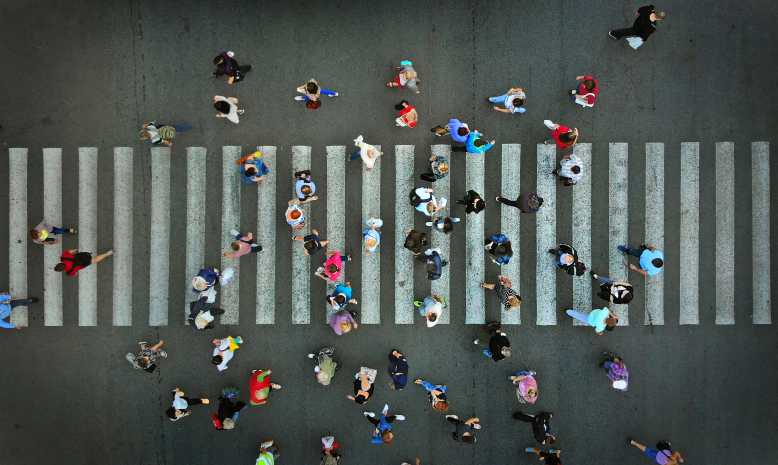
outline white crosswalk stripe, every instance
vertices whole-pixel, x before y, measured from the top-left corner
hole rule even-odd
[[[431,294],[443,296],[448,303],[450,295],[450,272],[451,266],[447,266],[442,269],[440,278],[431,282],[430,286],[431,290]],[[450,247],[450,234],[445,234],[435,230],[428,228],[432,247],[440,249],[440,255],[446,260],[451,260]],[[449,203],[446,211],[451,212],[453,208],[450,190],[450,177],[447,176],[436,181],[433,186],[436,196],[440,198],[446,198]],[[448,161],[450,173],[452,163],[452,159],[449,145],[433,145],[430,150],[433,155],[445,157]],[[451,307],[450,305],[444,310],[439,319],[439,324],[450,324]]]
[[[176,212],[171,211],[171,148],[150,148],[151,188],[150,205],[134,205],[133,165],[138,161],[130,147],[115,147],[110,161],[113,171],[113,235],[112,256],[113,284],[99,291],[112,293],[112,326],[132,326],[134,309],[146,305],[133,302],[133,210],[149,208],[149,253],[146,278],[135,285],[149,285],[149,326],[168,326],[171,230]],[[715,239],[715,325],[735,325],[734,273],[753,273],[751,324],[771,324],[770,224],[770,163],[768,142],[753,142],[750,150],[752,207],[750,271],[735,268],[735,145],[731,142],[715,143],[716,229],[706,234]],[[241,205],[242,184],[234,162],[241,154],[241,146],[224,146],[221,155],[221,252],[231,243],[230,229],[251,230],[240,225],[241,207],[257,208],[256,234],[263,251],[257,255],[255,324],[277,324],[275,302],[279,293],[291,293],[292,314],[278,313],[295,324],[311,324],[311,303],[325,300],[310,295],[311,263],[298,242],[289,245],[292,254],[292,283],[280,283],[275,278],[276,263],[286,258],[278,252],[276,226],[286,207],[286,198],[276,199],[277,185],[289,179],[276,171],[276,146],[258,147],[272,172],[258,188],[257,206]],[[361,264],[361,276],[351,275],[348,264],[344,273],[361,292],[359,309],[363,324],[414,324],[414,259],[403,246],[407,229],[413,228],[414,212],[408,204],[408,194],[414,187],[414,154],[427,158],[428,150],[408,145],[394,146],[395,200],[393,247],[385,236],[376,254],[350,252]],[[634,274],[632,279],[645,282],[645,324],[657,325],[674,324],[665,317],[664,285],[678,289],[679,325],[699,325],[700,247],[700,143],[680,143],[679,275],[676,282],[667,281],[664,273],[645,280]],[[611,142],[608,147],[608,275],[615,279],[626,278],[628,258],[616,249],[621,244],[655,243],[661,250],[665,244],[665,144],[645,143],[645,220],[634,237],[629,238],[628,144]],[[537,192],[545,201],[536,215],[534,286],[524,294],[535,293],[536,326],[558,324],[557,272],[547,250],[557,245],[557,180],[549,174],[556,164],[555,146],[537,145]],[[445,267],[442,278],[431,283],[429,292],[450,297],[451,285],[464,288],[465,324],[483,324],[486,319],[484,290],[478,285],[485,279],[486,260],[483,244],[485,232],[483,213],[465,215],[464,264],[452,249],[451,236],[428,230],[432,243],[453,266],[465,267],[466,282],[450,282],[450,267]],[[27,268],[28,230],[41,219],[27,217],[28,149],[10,148],[9,153],[9,289],[14,297],[27,297]],[[186,306],[194,298],[189,281],[204,264],[206,219],[206,187],[209,181],[205,147],[186,148],[186,275],[172,282],[185,284]],[[326,235],[329,250],[345,251],[346,239],[362,232],[346,230],[346,146],[330,146],[326,148],[326,187]],[[78,249],[96,254],[105,250],[97,250],[98,200],[98,148],[78,148]],[[572,243],[587,266],[606,251],[592,250],[592,144],[578,144],[573,151],[582,160],[585,178],[572,188]],[[61,223],[73,207],[62,204],[62,148],[43,148],[43,219],[56,226],[71,226]],[[53,271],[62,249],[60,244],[44,248],[43,325],[63,326],[63,275]],[[82,270],[78,276],[78,326],[97,326],[97,265]],[[512,240],[515,256],[498,271],[508,276],[520,293],[520,212],[504,204],[500,208],[500,230]],[[501,195],[514,200],[520,193],[521,145],[503,144],[501,158]],[[362,168],[362,224],[370,217],[381,217],[381,164],[388,160],[379,160],[372,172]],[[223,258],[220,267],[236,266],[235,280],[221,290],[222,324],[239,324],[241,307],[238,260]],[[467,153],[464,162],[466,187],[485,195],[484,156]],[[587,276],[573,279],[573,306],[587,312],[592,306],[592,282]],[[291,146],[292,170],[310,169],[312,148],[307,146]],[[380,253],[394,249],[394,273],[382,275]],[[380,306],[381,285],[394,286],[394,309]],[[437,196],[452,200],[448,176],[433,185]],[[10,321],[22,325],[29,323],[28,309],[20,307],[13,310]],[[520,313],[501,310],[503,324],[521,324]],[[613,306],[623,326],[629,324],[628,306]],[[430,152],[451,158],[449,145],[433,145]],[[441,323],[460,322],[446,311]],[[301,235],[310,230],[310,205],[306,205],[307,224]]]

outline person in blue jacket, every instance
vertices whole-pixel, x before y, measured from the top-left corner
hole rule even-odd
[[[430,130],[436,135],[441,137],[449,134],[453,142],[460,144],[465,144],[470,133],[469,126],[456,118],[451,118],[446,126],[439,125]]]
[[[490,235],[485,242],[485,249],[489,252],[491,260],[496,264],[501,265],[508,264],[513,254],[512,250],[511,243],[507,236],[501,233]]]
[[[375,413],[367,411],[363,413],[367,420],[371,422],[375,427],[371,435],[371,444],[379,444],[383,443],[387,444],[391,443],[393,439],[392,424],[395,421],[405,421],[405,416],[400,414],[388,415],[389,409],[389,405],[385,404],[380,416],[377,419]]]
[[[334,310],[338,311],[343,309],[350,303],[357,304],[357,300],[353,298],[353,290],[349,281],[337,285],[334,290],[333,293],[327,296],[328,303],[331,305]]]
[[[21,329],[23,327],[5,320],[10,318],[13,308],[20,306],[28,306],[39,301],[37,298],[33,297],[25,299],[18,299],[12,300],[10,292],[2,292],[0,295],[0,328],[9,329]]]

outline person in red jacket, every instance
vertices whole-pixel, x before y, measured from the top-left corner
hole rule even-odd
[[[416,127],[418,119],[418,114],[415,107],[405,100],[404,100],[395,106],[395,109],[399,112],[397,117],[395,121],[397,126],[402,127],[407,127],[412,128]]]
[[[579,133],[577,128],[571,128],[554,122],[550,120],[544,120],[544,123],[551,132],[551,138],[544,141],[544,144],[556,143],[557,150],[563,150],[572,147],[577,141]]]
[[[572,99],[577,104],[585,108],[588,107],[593,107],[599,94],[598,80],[593,75],[582,75],[576,77],[578,84],[576,89],[571,90]]]
[[[112,249],[106,252],[93,257],[91,253],[87,252],[80,252],[76,249],[68,249],[63,252],[60,258],[60,262],[54,268],[55,271],[60,272],[64,272],[70,276],[76,276],[79,270],[87,267],[92,264],[97,264],[113,254]]]

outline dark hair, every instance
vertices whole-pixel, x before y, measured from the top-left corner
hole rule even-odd
[[[220,355],[214,355],[212,358],[212,364],[217,365],[221,364],[223,360],[223,357]]]
[[[306,90],[308,93],[315,94],[319,89],[318,85],[314,82],[308,82],[306,85]]]
[[[387,430],[383,432],[381,436],[383,443],[388,444],[392,442],[393,438],[393,433],[391,430]]]
[[[35,229],[31,229],[33,230],[30,230],[30,235],[32,239],[38,239],[40,235],[39,231]]]
[[[590,91],[594,89],[595,87],[595,82],[592,80],[587,79],[583,81],[583,84],[586,89]]]
[[[476,147],[480,147],[486,145],[486,142],[482,139],[476,139],[473,143]]]
[[[569,131],[569,132],[562,133],[559,137],[561,141],[567,143],[572,142],[576,139],[575,138],[573,131]]]
[[[581,171],[580,166],[576,165],[575,164],[572,168],[571,166],[571,172],[573,172],[575,174],[579,174]]]
[[[457,130],[457,134],[460,136],[465,136],[469,134],[470,132],[469,128],[463,127],[465,126],[460,126]]]
[[[257,169],[253,166],[251,166],[245,169],[245,175],[248,176],[255,176],[257,173]]]
[[[442,231],[447,234],[451,231],[453,230],[453,223],[450,217],[446,217],[443,221],[443,226]]]
[[[225,114],[229,113],[230,109],[230,106],[228,102],[224,101],[216,101],[218,102],[214,102],[214,108],[221,113]]]
[[[173,407],[171,407],[166,410],[166,415],[171,419],[175,419],[176,417],[176,409]]]
[[[327,271],[331,273],[335,273],[338,271],[338,267],[336,264],[332,263],[328,265],[327,270]]]
[[[54,271],[59,272],[61,272],[65,270],[66,266],[64,263],[59,263],[54,267]]]
[[[502,244],[498,244],[495,248],[495,254],[502,255],[512,255],[512,248],[510,243],[500,243]]]
[[[368,399],[368,397],[361,394],[357,394],[354,398],[354,401],[359,404],[364,404]]]
[[[427,316],[428,321],[435,322],[437,319],[437,314],[433,313],[428,315]]]
[[[615,329],[615,325],[606,325],[605,330],[608,331],[613,331]]]
[[[336,302],[340,305],[342,305],[346,302],[346,298],[344,294],[337,294],[334,298]]]
[[[303,185],[300,190],[301,190],[302,193],[306,195],[311,193],[312,190],[310,186],[308,185]]]
[[[305,241],[303,245],[306,250],[310,252],[316,249],[317,245],[315,240],[307,240],[309,241]]]
[[[657,268],[661,268],[663,265],[663,260],[660,258],[655,258],[650,262]]]
[[[241,250],[240,249],[240,245],[239,241],[234,241],[233,243],[232,241],[231,248],[235,251]]]
[[[549,444],[554,444],[556,440],[555,436],[551,435],[549,435],[546,437],[545,444],[551,445]]]
[[[395,104],[395,109],[399,111],[403,109],[405,106],[406,105],[410,105],[408,101],[406,100],[402,100],[401,102],[396,105]]]

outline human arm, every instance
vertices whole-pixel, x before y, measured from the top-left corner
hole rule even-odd
[[[157,351],[161,349],[164,344],[164,340],[160,340],[159,342],[149,348],[151,350],[156,352]]]
[[[647,278],[648,277],[648,273],[644,270],[638,267],[633,264],[629,264],[629,269],[638,273],[642,275]]]
[[[645,244],[645,246],[646,248],[652,251],[655,251],[657,247],[655,246],[657,245],[650,243]]]
[[[494,106],[493,109],[496,111],[504,113],[512,113],[512,110],[506,109],[508,108],[503,108],[498,106]]]
[[[471,417],[464,422],[466,425],[471,426],[474,424],[476,424],[480,423],[480,419],[477,417]]]

